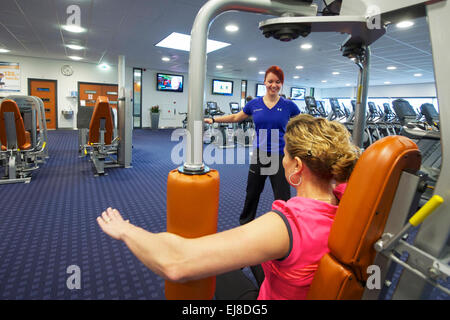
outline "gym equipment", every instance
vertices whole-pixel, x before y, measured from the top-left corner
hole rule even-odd
[[[320,100],[316,100],[316,103],[318,111],[325,116],[327,115],[327,112],[325,111],[324,102]]]
[[[17,183],[23,182],[28,184],[31,180],[31,172],[39,168],[38,163],[44,163],[48,156],[46,148],[47,142],[47,136],[45,120],[45,114],[42,101],[38,98],[25,96],[8,96],[0,102],[0,138],[1,142],[0,159],[0,164],[4,169],[4,175],[0,182],[0,184]],[[39,122],[39,133],[36,121],[37,118]],[[25,123],[22,114],[26,117]]]
[[[314,97],[310,96],[306,96],[305,99],[306,112],[311,115],[315,117],[327,117],[326,113],[323,107],[323,105],[322,104],[320,109],[317,103],[317,102]]]
[[[235,145],[239,144],[245,147],[251,146],[254,138],[255,133],[253,121],[250,115],[248,118],[239,123],[234,123],[233,126],[234,133],[233,131],[234,143]],[[229,102],[231,114],[235,114],[241,111],[239,103],[235,102]]]
[[[125,56],[118,56],[118,81],[119,95],[117,109],[117,129],[114,125],[114,116],[107,97],[98,97],[94,108],[90,107],[80,107],[77,116],[77,124],[79,131],[79,150],[83,156],[89,154],[90,158],[94,165],[96,176],[101,175],[106,175],[104,169],[116,167],[130,168],[132,159],[132,139],[133,121],[130,102],[125,93]]]
[[[214,143],[217,147],[222,148],[231,148],[235,147],[234,132],[232,124],[222,123],[216,123],[218,124],[213,124],[209,126],[210,142]],[[226,114],[218,106],[216,102],[210,101],[206,103],[206,107],[205,114],[213,118],[215,116],[220,116]]]
[[[211,170],[202,175],[187,175],[182,173],[175,169],[170,172],[168,176],[167,187],[167,231],[186,238],[194,238],[218,232],[217,231],[218,207],[219,187],[220,183],[219,174],[217,170]],[[184,283],[173,283],[169,281],[165,281],[165,294],[167,299],[175,300],[198,299],[212,299],[215,291],[215,277],[208,278]],[[192,201],[196,204],[185,206]]]
[[[421,112],[425,117],[427,124],[439,130],[439,115],[433,105],[429,103],[423,103],[420,108]]]
[[[346,117],[347,117],[346,113],[342,110],[340,105],[337,99],[335,98],[330,98],[329,100],[331,108],[331,112],[328,114],[327,119],[329,120],[333,120],[337,121],[342,122],[346,121]]]
[[[370,58],[370,45],[385,34],[386,25],[399,22],[406,17],[413,18],[427,16],[430,30],[434,65],[440,67],[435,69],[435,74],[439,105],[445,106],[450,104],[450,90],[448,90],[448,76],[449,62],[447,56],[445,33],[440,32],[449,27],[450,5],[444,0],[429,1],[425,0],[397,1],[353,0],[336,1],[336,5],[328,5],[326,15],[317,16],[317,7],[309,1],[279,0],[211,0],[204,5],[196,16],[191,34],[191,45],[189,71],[189,78],[188,130],[193,138],[187,142],[186,163],[177,171],[197,175],[205,174],[205,168],[202,157],[202,127],[195,123],[202,122],[202,110],[206,69],[206,41],[210,24],[217,15],[229,10],[237,10],[282,17],[262,21],[259,26],[265,36],[287,41],[294,39],[300,35],[306,36],[311,32],[337,32],[346,33],[350,35],[341,48],[344,56],[353,60],[359,69],[356,104],[352,137],[355,143],[362,147],[365,127]],[[337,241],[341,244],[358,251],[334,249],[330,247],[332,254],[343,255],[342,263],[352,263],[356,270],[336,268],[338,262],[328,259],[330,272],[326,272],[327,264],[319,267],[327,275],[334,271],[340,272],[334,277],[329,277],[330,281],[315,286],[316,298],[329,297],[331,292],[337,292],[341,288],[345,289],[341,295],[331,295],[332,298],[344,297],[359,298],[364,289],[351,272],[364,273],[363,268],[374,254],[370,246],[374,242],[363,240],[362,247],[356,246],[357,241],[350,242],[347,238],[358,233],[353,230],[354,219],[349,219],[345,224],[352,226],[351,230],[336,234],[336,239],[330,235],[330,243]],[[444,202],[422,225],[415,239],[415,247],[420,247],[422,251],[415,251],[414,260],[429,266],[429,256],[440,258],[446,254],[446,250],[450,221],[446,199],[450,188],[450,170],[446,167],[450,157],[448,143],[449,135],[442,126],[443,159],[442,170],[434,191],[444,198]],[[367,196],[370,195],[371,203],[378,209],[385,209],[391,206],[392,199],[396,196],[396,181],[402,170],[410,166],[395,162],[381,162],[387,165],[380,173],[373,169],[373,161],[368,169],[361,173],[361,180],[368,181],[371,189],[366,192],[356,192],[355,203],[364,203],[356,220],[360,220],[360,216],[373,217],[374,223],[369,220],[371,226],[377,228],[368,240],[373,240],[372,235],[382,234],[387,215],[386,210],[378,210],[360,213],[367,208]],[[393,156],[399,156],[403,146],[405,151],[411,150],[409,159],[401,158],[397,161],[410,163],[411,169],[417,169],[420,162],[414,154],[412,145],[400,138],[388,136],[373,145],[379,145],[388,139],[395,139],[393,152],[382,153],[389,159]],[[421,278],[412,278],[403,274],[396,292],[402,291],[414,298],[429,290],[424,286],[428,283]],[[450,109],[442,108],[439,118],[450,119]],[[425,277],[432,277],[436,274],[431,265],[425,272]],[[407,211],[403,208],[390,214],[393,218]],[[373,16],[367,15],[371,6],[376,6],[377,11]],[[372,188],[374,180],[378,182],[382,189]],[[189,200],[185,205],[196,207],[194,201]],[[343,288],[340,284],[349,285],[355,290],[348,291],[349,286]],[[201,295],[206,298],[212,296],[206,291]],[[366,225],[358,223],[359,228],[366,230]],[[367,178],[367,174],[373,175],[373,181]],[[447,270],[440,270],[444,275],[448,274]],[[365,260],[358,261],[357,257],[361,257]],[[378,190],[371,195],[370,190]],[[384,179],[386,183],[382,183],[379,179]],[[355,264],[352,257],[356,257]]]
[[[77,114],[77,119],[78,137],[79,153],[83,153],[86,143],[87,145],[88,139],[89,125],[93,114],[94,108],[90,107],[83,106],[79,106]]]
[[[10,95],[4,99],[10,99],[15,101],[19,108],[21,114],[24,121],[25,128],[30,134],[32,147],[35,148],[44,143],[48,141],[47,136],[47,122],[45,118],[45,113],[44,104],[42,100],[38,97],[33,96],[15,95]],[[43,158],[39,160],[44,163],[46,158],[48,158],[48,148],[44,148],[43,152],[39,155]]]
[[[117,159],[118,145],[118,138],[113,138],[114,132],[114,123],[112,115],[112,111],[107,96],[98,96],[96,102],[90,121],[88,135],[88,141],[86,145],[84,145],[84,154],[87,155],[88,153],[96,171],[96,175],[105,175],[105,168],[121,167],[120,166]]]
[[[418,146],[422,154],[422,165],[421,170],[428,174],[431,182],[435,184],[440,173],[441,169],[442,154],[441,153],[441,136],[440,131],[425,123],[417,120],[417,115],[413,108],[409,103],[409,102],[403,99],[397,99],[392,102],[393,108],[398,117],[402,127],[400,134],[406,136],[414,141]]]
[[[419,169],[421,160],[420,153],[415,144],[407,138],[399,136],[383,138],[371,145],[362,155],[356,164],[338,208],[328,241],[330,252],[321,259],[306,299],[312,300],[349,299],[360,299],[364,291],[364,285],[368,278],[367,268],[372,265],[376,255],[374,244],[381,236],[391,208],[396,189],[403,171],[415,172]],[[377,163],[377,170],[373,170],[373,163]]]

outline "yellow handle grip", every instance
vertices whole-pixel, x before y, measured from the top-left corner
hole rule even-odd
[[[43,145],[42,150],[44,150],[46,146],[46,142],[44,142]]]
[[[422,223],[433,211],[441,205],[444,201],[442,197],[438,195],[434,195],[427,203],[410,218],[409,223],[415,227]]]

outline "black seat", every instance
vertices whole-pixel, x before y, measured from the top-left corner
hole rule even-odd
[[[429,103],[423,103],[420,108],[421,112],[425,117],[426,121],[430,126],[434,126],[438,128],[439,130],[439,113],[438,113],[433,105]]]
[[[403,99],[397,99],[392,102],[392,104],[393,108],[402,126],[415,121],[417,117],[417,115],[413,108],[409,103],[409,102]]]

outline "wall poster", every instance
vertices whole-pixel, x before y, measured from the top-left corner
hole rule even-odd
[[[19,63],[4,62],[0,62],[0,91],[15,91],[20,92],[20,70]]]

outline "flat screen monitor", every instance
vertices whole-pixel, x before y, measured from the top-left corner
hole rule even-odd
[[[209,113],[217,111],[218,107],[216,102],[209,101],[209,102],[205,103],[207,104],[206,108],[208,112]]]
[[[305,88],[301,88],[291,87],[291,99],[294,100],[304,100],[305,98],[306,89]]]
[[[212,84],[212,94],[224,95],[228,95],[229,96],[233,95],[233,81],[229,81],[223,80],[213,79]]]
[[[229,104],[230,106],[230,110],[232,114],[238,113],[240,110],[239,103],[234,102],[230,102]]]
[[[263,84],[256,84],[256,97],[261,97],[265,95],[266,93],[266,86]]]
[[[183,92],[184,82],[184,76],[182,75],[165,74],[161,73],[157,73],[157,90],[160,91],[179,92]]]

